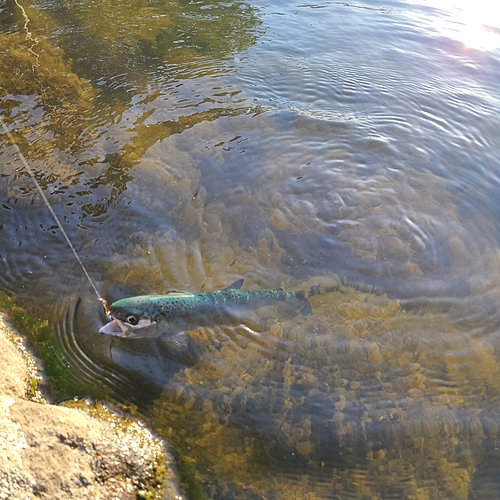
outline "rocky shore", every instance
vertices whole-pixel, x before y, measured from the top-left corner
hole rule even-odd
[[[23,348],[22,339],[8,324],[0,311],[0,499],[62,499],[124,500],[142,498],[150,500],[157,499],[183,499],[173,468],[173,458],[164,442],[157,437],[141,422],[120,414],[106,404],[81,400],[65,403],[64,407],[48,404],[37,392],[34,366],[30,357]]]

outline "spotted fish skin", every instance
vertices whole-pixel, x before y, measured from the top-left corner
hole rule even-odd
[[[99,333],[124,337],[154,337],[163,333],[150,328],[162,321],[163,331],[179,329],[179,325],[200,326],[215,322],[223,316],[238,308],[247,308],[256,309],[270,304],[285,303],[295,307],[301,314],[311,314],[312,310],[308,298],[319,292],[319,286],[313,287],[308,291],[303,290],[288,292],[281,289],[269,290],[240,290],[243,279],[233,283],[224,289],[211,292],[189,293],[180,293],[174,292],[164,295],[149,295],[126,298],[115,301],[109,308],[108,313],[114,320],[101,328]]]
[[[98,332],[108,335],[132,338],[157,337],[165,333],[174,334],[186,329],[190,329],[226,321],[228,317],[238,309],[255,309],[268,305],[280,303],[288,304],[300,313],[305,315],[313,313],[308,299],[314,295],[337,291],[347,288],[378,294],[384,292],[379,288],[349,281],[345,278],[341,278],[336,286],[327,287],[320,292],[320,284],[305,290],[287,292],[281,289],[267,290],[241,290],[243,279],[238,280],[221,290],[195,293],[172,292],[164,295],[149,295],[126,298],[114,302],[109,308],[105,305],[106,314],[112,317],[112,321],[103,326]]]
[[[188,315],[192,318],[198,315],[205,315],[219,311],[223,312],[227,309],[235,307],[261,307],[266,304],[284,302],[296,302],[299,309],[306,314],[310,312],[310,305],[307,299],[307,291],[287,292],[280,290],[249,290],[225,289],[218,291],[205,293],[181,294],[173,293],[165,295],[151,295],[134,297],[118,300],[109,307],[113,316],[134,315],[142,315],[146,314],[150,317],[156,319],[165,319],[169,320],[180,319]]]

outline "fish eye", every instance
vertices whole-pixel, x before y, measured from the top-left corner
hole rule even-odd
[[[126,322],[134,326],[138,324],[139,322],[139,317],[135,315],[131,315],[126,318]]]

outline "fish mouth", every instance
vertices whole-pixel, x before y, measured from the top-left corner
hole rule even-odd
[[[156,327],[156,322],[152,321],[149,319],[141,319],[137,325],[132,325],[113,317],[112,320],[99,329],[99,333],[118,337],[133,338],[139,338],[153,336],[150,335],[152,326]]]
[[[115,318],[112,319],[112,320],[99,329],[99,333],[107,335],[123,337],[133,337],[134,333],[132,325],[127,324]]]

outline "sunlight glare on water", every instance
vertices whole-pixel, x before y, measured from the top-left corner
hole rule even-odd
[[[463,43],[464,49],[474,49],[488,51],[500,49],[500,3],[487,0],[438,0],[440,1],[429,2],[429,6],[445,9],[450,14],[447,19],[436,22],[436,27],[442,34],[450,37]]]

